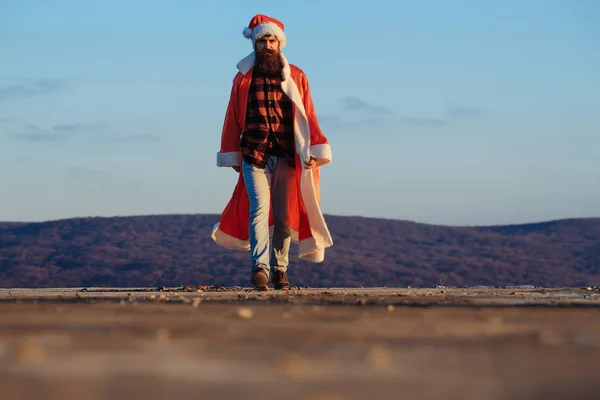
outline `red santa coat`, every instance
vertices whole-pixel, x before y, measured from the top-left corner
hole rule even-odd
[[[329,163],[332,158],[331,148],[319,125],[310,92],[308,81],[303,71],[297,67],[288,63],[282,54],[284,64],[282,90],[291,100],[294,105],[294,129],[296,153],[296,164],[294,180],[287,205],[293,241],[299,244],[299,257],[314,262],[322,262],[324,258],[324,249],[333,245],[332,239],[320,207],[320,169],[305,169],[302,165],[312,157],[322,159]],[[253,53],[239,62],[237,66],[239,71],[234,79],[223,127],[220,150],[217,154],[217,166],[222,167],[241,166],[240,139],[245,126],[246,111],[255,57]],[[218,244],[234,250],[250,251],[249,238],[249,201],[241,172],[231,198],[220,216],[218,223],[214,226],[211,237]],[[269,217],[271,232],[273,227],[273,212]]]

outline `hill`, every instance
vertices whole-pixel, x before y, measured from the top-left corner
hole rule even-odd
[[[564,286],[577,287],[600,283],[600,218],[558,220],[533,224],[479,227],[459,227],[437,226],[405,221],[327,215],[327,220],[334,239],[334,247],[327,250],[325,263],[315,264],[297,260],[297,247],[293,244],[289,274],[293,285],[317,287],[369,287],[378,286],[401,287],[409,285],[413,287],[489,285],[493,286],[530,285],[551,287]],[[119,287],[205,285],[219,284],[248,286],[249,253],[228,250],[217,245],[210,239],[210,231],[218,215],[160,215],[103,218],[78,218],[35,223],[0,223],[0,287],[65,287],[88,286]]]

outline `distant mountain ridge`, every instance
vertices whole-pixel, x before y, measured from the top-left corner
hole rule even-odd
[[[528,285],[551,287],[580,287],[600,283],[600,218],[568,219],[529,224],[476,227],[457,227],[430,225],[407,221],[361,217],[327,215],[326,219],[334,238],[334,246],[326,251],[326,261],[320,265],[298,260],[296,245],[292,246],[289,274],[293,285],[317,287],[369,287],[378,286],[401,287],[464,286],[487,285],[495,286]],[[248,286],[249,254],[226,249],[215,244],[210,237],[210,232],[219,216],[211,214],[163,215],[77,218],[34,223],[0,222],[0,287],[69,287],[90,286],[113,287],[144,287],[217,284]]]

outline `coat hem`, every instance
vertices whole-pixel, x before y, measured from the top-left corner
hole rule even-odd
[[[211,235],[212,239],[218,244],[222,246],[233,250],[248,251],[250,250],[250,245],[248,240],[244,240],[236,238],[230,235],[223,232],[219,227],[220,223],[214,225]]]
[[[318,248],[314,238],[311,237],[300,240],[297,231],[291,230],[291,241],[299,245],[299,252],[298,257],[309,262],[320,263],[324,261],[325,248]],[[214,225],[211,236],[216,243],[221,246],[232,250],[245,251],[250,251],[250,245],[248,240],[239,239],[224,232],[219,228],[220,222]],[[272,235],[273,227],[272,225],[270,228],[270,235]]]

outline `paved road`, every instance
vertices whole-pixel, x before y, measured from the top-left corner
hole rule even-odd
[[[303,399],[550,399],[598,398],[600,391],[600,291],[575,289],[305,289],[285,293],[272,291],[259,293],[246,289],[192,287],[152,289],[0,289],[0,399],[174,399],[178,398]]]

